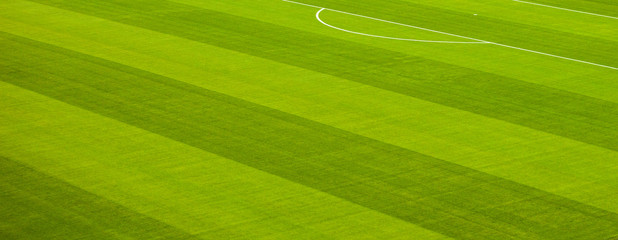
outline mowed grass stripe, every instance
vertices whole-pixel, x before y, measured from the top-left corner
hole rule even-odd
[[[4,82],[0,82],[0,110],[0,136],[0,154],[95,194],[106,198],[204,239],[334,239],[446,239],[447,237],[381,213],[302,185],[181,143],[56,100]],[[1,233],[19,232],[22,225],[45,228],[51,224],[31,225],[27,216],[46,210],[28,208],[21,211],[0,212],[0,220],[15,217],[11,222],[0,221],[0,239],[15,239],[10,237],[3,238]],[[50,213],[52,223],[57,218],[62,222],[63,214]],[[9,191],[2,191],[11,195],[16,195]]]
[[[97,1],[93,2],[36,0],[36,2],[71,10],[190,39],[335,76],[467,111],[502,120],[613,150],[618,150],[618,108],[618,104],[497,75],[452,65],[365,45],[323,36],[215,11],[164,1],[134,1],[127,3],[120,1]]]
[[[0,185],[3,190],[0,199],[2,216],[9,217],[2,220],[3,224],[9,223],[24,227],[18,232],[7,232],[8,239],[49,239],[57,236],[63,239],[76,239],[86,237],[93,239],[117,239],[121,238],[144,239],[199,239],[181,230],[117,204],[104,198],[85,191],[61,180],[34,170],[28,166],[7,158],[0,156]],[[14,221],[28,221],[19,223]],[[23,215],[10,217],[17,214]]]
[[[3,72],[2,80],[182,142],[311,187],[449,236],[465,239],[494,238],[562,239],[576,237],[603,238],[618,234],[618,215],[493,176],[421,154],[349,133],[321,124],[156,75],[111,62],[3,33],[1,44],[15,50],[3,53],[0,62],[7,71]]]

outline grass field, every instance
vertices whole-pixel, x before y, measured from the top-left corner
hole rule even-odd
[[[611,0],[531,0],[527,2],[507,0],[299,0],[295,2],[276,0],[2,0],[0,4],[0,239],[579,239],[606,240],[618,238],[618,2]]]

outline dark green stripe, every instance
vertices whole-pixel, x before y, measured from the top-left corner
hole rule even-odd
[[[3,229],[9,237],[4,239],[117,239],[121,236],[136,239],[198,239],[188,233],[159,221],[138,213],[132,210],[53,177],[37,171],[25,165],[4,157],[0,157],[0,222],[7,229]]]
[[[526,186],[428,156],[343,131],[338,129],[147,72],[67,50],[2,33],[0,44],[11,50],[0,55],[0,64],[4,65],[0,76],[2,80],[176,140],[311,187],[452,237],[464,239],[498,239],[521,238],[567,239],[571,238],[588,239],[606,238],[618,233],[618,215]]]
[[[36,0],[38,2],[174,35],[305,68],[377,87],[429,101],[502,120],[617,151],[618,148],[618,104],[526,82],[434,61],[355,43],[336,39],[209,10],[159,0],[147,1],[130,1],[112,0],[108,1]]]

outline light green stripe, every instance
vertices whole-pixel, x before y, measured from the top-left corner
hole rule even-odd
[[[197,239],[197,238],[181,230],[135,212],[125,207],[71,185],[61,180],[43,174],[25,165],[4,157],[0,157],[0,185],[3,189],[0,199],[4,224],[14,224],[21,227],[12,237],[23,239],[44,239],[59,234],[65,239],[89,238],[94,239],[125,238],[150,238]]]

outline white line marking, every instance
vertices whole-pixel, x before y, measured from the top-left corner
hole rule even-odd
[[[471,40],[475,41],[486,42],[486,41],[454,34],[439,31],[420,27],[390,21],[371,17],[366,16],[352,13],[331,9],[303,3],[293,1],[289,0],[283,0],[281,1],[297,4],[311,7],[315,8],[328,10],[330,11],[337,12],[349,15],[354,16],[360,17],[373,20],[389,23],[397,25],[404,26],[408,27],[442,34]]]
[[[486,42],[474,41],[476,42],[468,42],[448,41],[443,41],[423,40],[415,39],[399,38],[389,37],[377,35],[367,34],[348,30],[333,26],[325,22],[320,18],[320,13],[324,10],[328,10],[324,8],[321,8],[316,14],[316,19],[321,23],[324,25],[334,29],[349,33],[366,36],[378,38],[406,41],[418,42],[435,43],[442,43],[463,44],[486,44]]]
[[[552,57],[571,61],[587,64],[605,68],[616,70],[618,70],[618,67],[614,67],[595,63],[590,62],[561,56],[550,54],[532,50],[517,47],[501,44],[500,43],[488,42],[489,43],[498,46],[524,51],[538,54]]]
[[[599,64],[581,60],[550,54],[532,50],[517,47],[488,41],[454,34],[439,31],[405,24],[390,21],[371,17],[337,10],[326,8],[308,4],[293,1],[289,0],[282,0],[282,1],[310,7],[332,11],[354,16],[365,18],[388,23],[414,28],[447,35],[454,36],[462,38],[476,41],[490,44],[503,47],[508,48],[519,50],[557,58],[596,66],[616,70],[618,70],[618,67],[615,67]]]
[[[607,18],[618,19],[618,17],[616,17],[604,15],[593,13],[581,11],[570,9],[559,7],[548,5],[530,2],[518,0],[514,0],[512,1],[523,3],[540,6],[551,8],[568,11],[580,13],[597,16],[603,17]]]

